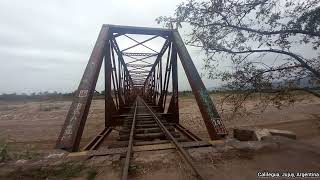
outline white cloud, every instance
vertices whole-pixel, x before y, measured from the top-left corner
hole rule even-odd
[[[1,0],[0,6],[0,93],[45,91],[50,90],[54,90],[66,92],[74,90],[78,85],[80,79],[102,24],[114,24],[136,26],[160,27],[154,20],[159,16],[164,15],[172,15],[176,7],[181,1],[177,0],[161,0],[157,1],[143,0],[96,0],[92,1],[76,0],[48,0],[50,1],[36,0],[23,1],[15,0]],[[187,81],[180,70],[179,79],[179,85],[180,89],[184,89],[188,88]],[[201,66],[201,56],[198,56],[196,52],[191,51],[196,65],[199,69]],[[96,89],[103,88],[101,77]]]

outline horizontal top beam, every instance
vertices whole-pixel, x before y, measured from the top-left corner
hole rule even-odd
[[[133,87],[144,87],[144,84],[134,84]]]
[[[111,32],[113,33],[128,34],[139,34],[152,35],[156,35],[167,36],[171,35],[173,31],[176,31],[172,29],[159,28],[141,27],[125,26],[119,25],[115,25],[105,24],[102,26],[107,26],[109,27]]]
[[[156,53],[134,53],[128,52],[130,53],[126,52],[122,52],[122,55],[127,56],[155,56],[159,54]]]

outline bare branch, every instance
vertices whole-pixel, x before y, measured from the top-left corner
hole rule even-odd
[[[313,92],[311,88],[288,88],[286,89],[285,90],[287,91],[304,91],[313,95],[319,98],[320,98],[320,94],[314,91]],[[276,89],[264,89],[266,90],[262,90],[261,92],[270,93],[277,93],[283,91],[285,91],[283,90],[285,89],[274,90]],[[312,89],[316,89],[318,88],[314,88]]]
[[[298,65],[294,65],[296,66],[291,66],[276,68],[271,68],[268,70],[264,70],[266,71],[261,72],[261,74],[274,71],[279,71],[291,69],[300,68],[304,66]]]
[[[218,26],[224,27],[228,27],[233,28],[238,30],[242,30],[250,32],[252,32],[264,35],[268,35],[285,34],[302,34],[312,36],[316,36],[320,37],[320,32],[316,32],[303,30],[295,29],[289,29],[273,31],[264,31],[251,28],[239,26],[233,25],[228,22],[229,23],[212,23],[204,25],[199,24],[194,22],[190,22],[190,23],[198,25],[200,27]]]
[[[307,64],[304,59],[303,59],[299,56],[298,55],[291,52],[281,50],[277,49],[259,49],[253,50],[237,51],[233,51],[229,49],[223,48],[217,49],[219,48],[210,48],[210,50],[219,51],[221,51],[233,54],[240,54],[251,53],[268,52],[283,54],[287,55],[295,59],[304,67],[310,71],[319,79],[320,79],[320,72],[319,72]]]

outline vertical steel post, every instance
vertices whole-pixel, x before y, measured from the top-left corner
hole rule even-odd
[[[172,68],[172,95],[168,109],[168,113],[172,113],[173,115],[173,122],[178,123],[179,123],[179,113],[178,96],[178,78],[177,55],[177,51],[175,46],[173,43],[172,48],[171,58]]]
[[[159,77],[159,84],[160,82],[159,87],[159,92],[158,107],[161,102],[162,102],[163,98],[161,100],[162,88],[162,81],[163,83],[162,76],[163,72],[162,71],[162,56],[159,61],[160,68],[159,71],[160,71],[159,74],[160,72]],[[163,108],[162,103],[161,105],[161,111],[163,112],[164,109]]]
[[[156,83],[155,85],[156,77],[156,69],[154,69],[152,77],[152,101],[153,105],[156,105]]]
[[[111,53],[111,49],[110,42],[109,39],[106,43],[105,54],[104,62],[105,66],[105,127],[109,127],[114,124],[112,121],[112,114],[114,114],[116,110],[116,109],[112,96],[112,88],[111,83],[112,79],[112,70]]]
[[[111,47],[111,54],[113,66],[112,77],[114,82],[114,86],[115,96],[117,97],[118,101],[119,105],[118,103],[117,109],[118,108],[120,109],[124,104],[122,99],[120,90],[118,80],[118,76],[116,68],[116,64],[114,52],[114,48],[112,43],[110,43]],[[120,66],[118,66],[118,70],[120,70]],[[120,63],[121,62],[117,63],[120,64]],[[119,80],[120,82],[120,79]]]
[[[69,109],[67,116],[56,143],[56,148],[64,149],[68,151],[78,151],[80,142],[85,124],[91,103],[91,102],[101,67],[103,59],[105,47],[105,44],[109,37],[109,26],[103,25],[97,40],[90,57],[84,73],[81,80],[78,88],[74,95],[73,101]]]
[[[167,93],[168,86],[169,82],[171,67],[171,62],[170,58],[171,54],[172,43],[170,41],[168,52],[166,64],[165,71],[164,82],[162,87],[164,88],[161,90],[161,94],[160,96],[158,105],[162,107],[161,108],[163,109],[164,112],[165,106],[165,105]]]
[[[128,77],[129,75],[127,71],[125,71],[124,74],[124,88],[125,92],[124,90],[125,96],[125,101],[128,102],[129,102],[129,96],[128,92],[129,94],[128,89]]]
[[[205,87],[195,66],[178,32],[179,31],[173,31],[173,41],[176,47],[183,67],[185,71],[187,77],[190,84],[200,110],[208,132],[211,139],[219,139],[228,134],[215,107],[210,97],[210,96]]]

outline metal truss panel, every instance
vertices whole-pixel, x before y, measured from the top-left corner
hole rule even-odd
[[[194,94],[211,139],[219,139],[228,134],[217,111],[207,91],[177,30],[170,29],[107,25],[103,25],[87,65],[79,86],[69,110],[64,124],[57,140],[56,147],[70,151],[78,151],[81,138],[91,103],[93,95],[103,60],[105,58],[105,128],[112,128],[117,124],[113,117],[115,114],[120,115],[126,111],[132,104],[137,96],[142,96],[145,101],[152,106],[157,107],[158,113],[163,113],[170,114],[173,123],[179,123],[178,82],[177,54],[178,55]],[[117,39],[128,38],[136,43],[124,49],[119,47]],[[165,41],[161,48],[156,49],[152,46],[155,40],[159,36],[165,39]],[[134,35],[127,36],[128,34],[151,35],[154,36],[143,41],[134,39]],[[153,53],[148,53],[140,48],[133,48],[138,46],[142,46],[146,47],[145,43],[150,41],[148,48]],[[170,80],[172,83],[172,98],[169,97],[170,90],[168,89]],[[181,130],[191,136],[187,130],[183,129]],[[171,99],[169,103],[165,103],[167,99]],[[127,50],[131,52],[123,52]]]
[[[209,94],[206,89],[196,68],[178,32],[179,31],[173,31],[173,41],[177,49],[180,59],[182,65],[186,73],[187,77],[200,110],[206,126],[211,139],[219,139],[228,134],[223,124],[219,114],[214,105],[211,99]]]
[[[87,117],[95,87],[101,67],[103,59],[105,47],[105,44],[108,39],[110,35],[108,26],[103,26],[101,30],[89,60],[77,91],[76,92],[72,103],[70,107],[64,124],[62,128],[55,147],[71,151],[78,151],[81,137],[83,132],[84,127]]]

